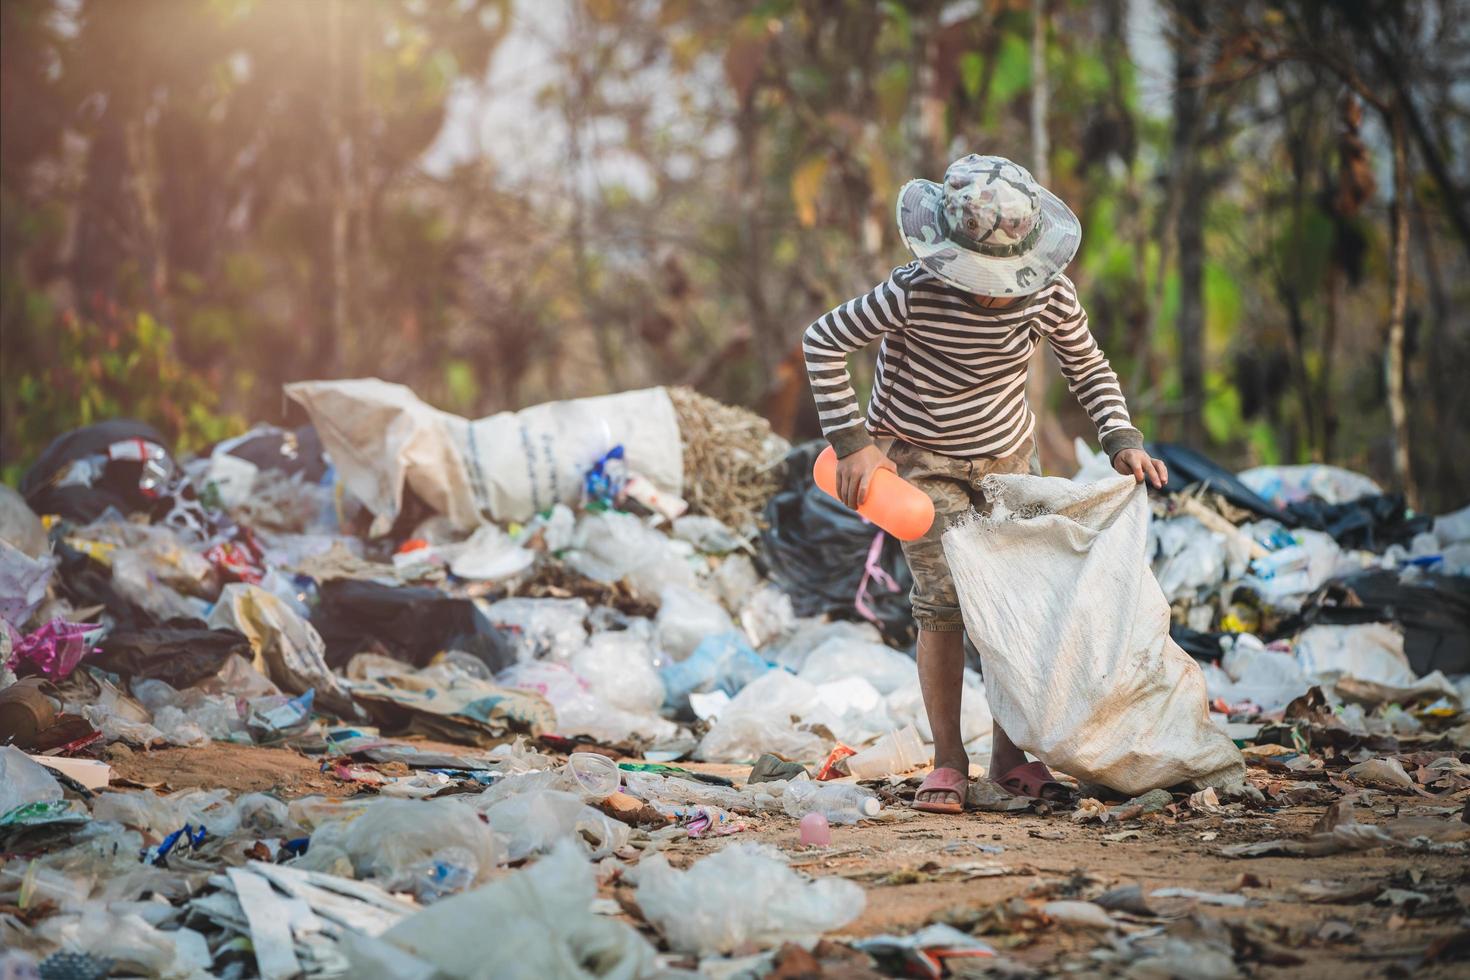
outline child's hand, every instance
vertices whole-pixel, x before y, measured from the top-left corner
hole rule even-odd
[[[878,469],[886,469],[896,473],[896,465],[875,445],[870,445],[839,459],[836,471],[836,484],[839,497],[845,505],[855,510],[865,501],[873,475]]]
[[[1134,475],[1137,482],[1143,482],[1146,476],[1155,488],[1160,488],[1169,481],[1164,461],[1149,456],[1146,452],[1140,449],[1126,449],[1119,452],[1112,461],[1114,469],[1122,475]]]

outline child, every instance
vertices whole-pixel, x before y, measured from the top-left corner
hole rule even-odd
[[[1141,434],[1131,422],[1117,378],[1091,335],[1073,284],[1063,273],[1080,243],[1080,222],[1061,200],[1035,182],[1029,171],[1004,158],[971,154],[950,165],[942,185],[914,179],[900,191],[897,212],[900,233],[917,260],[899,268],[871,292],[841,305],[810,325],[804,336],[804,353],[823,432],[838,454],[838,495],[852,508],[864,501],[874,471],[891,469],[932,496],[937,517],[930,533],[903,546],[915,580],[911,598],[919,634],[917,657],[921,688],[935,743],[935,768],[916,794],[916,809],[954,814],[962,811],[970,768],[961,735],[964,625],[940,538],[949,525],[973,507],[986,509],[979,482],[988,473],[1041,473],[1033,434],[1035,420],[1025,399],[1027,366],[1039,337],[1051,344],[1071,390],[1089,414],[1116,471],[1161,486],[1168,480],[1164,465],[1144,452]],[[1009,792],[1048,798],[1065,792],[1042,762],[1031,763],[996,725],[988,776]],[[846,355],[881,338],[877,372],[865,424],[846,366]]]

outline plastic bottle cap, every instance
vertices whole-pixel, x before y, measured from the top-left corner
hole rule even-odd
[[[868,797],[862,802],[861,807],[862,811],[865,815],[870,817],[875,816],[880,812],[881,805],[878,799],[874,797]]]

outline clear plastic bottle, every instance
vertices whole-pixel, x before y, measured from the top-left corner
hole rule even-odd
[[[823,783],[806,780],[799,780],[788,783],[782,798],[784,811],[791,817],[799,818],[811,813],[821,813],[830,824],[851,824],[877,816],[881,808],[879,800],[861,787],[848,783]]]

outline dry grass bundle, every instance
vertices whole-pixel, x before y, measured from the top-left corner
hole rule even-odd
[[[668,390],[679,420],[683,446],[685,496],[693,512],[714,517],[738,532],[745,533],[759,526],[761,510],[780,485],[780,464],[790,448],[788,441],[773,433],[767,420],[748,410],[724,404],[686,387],[672,387]]]

